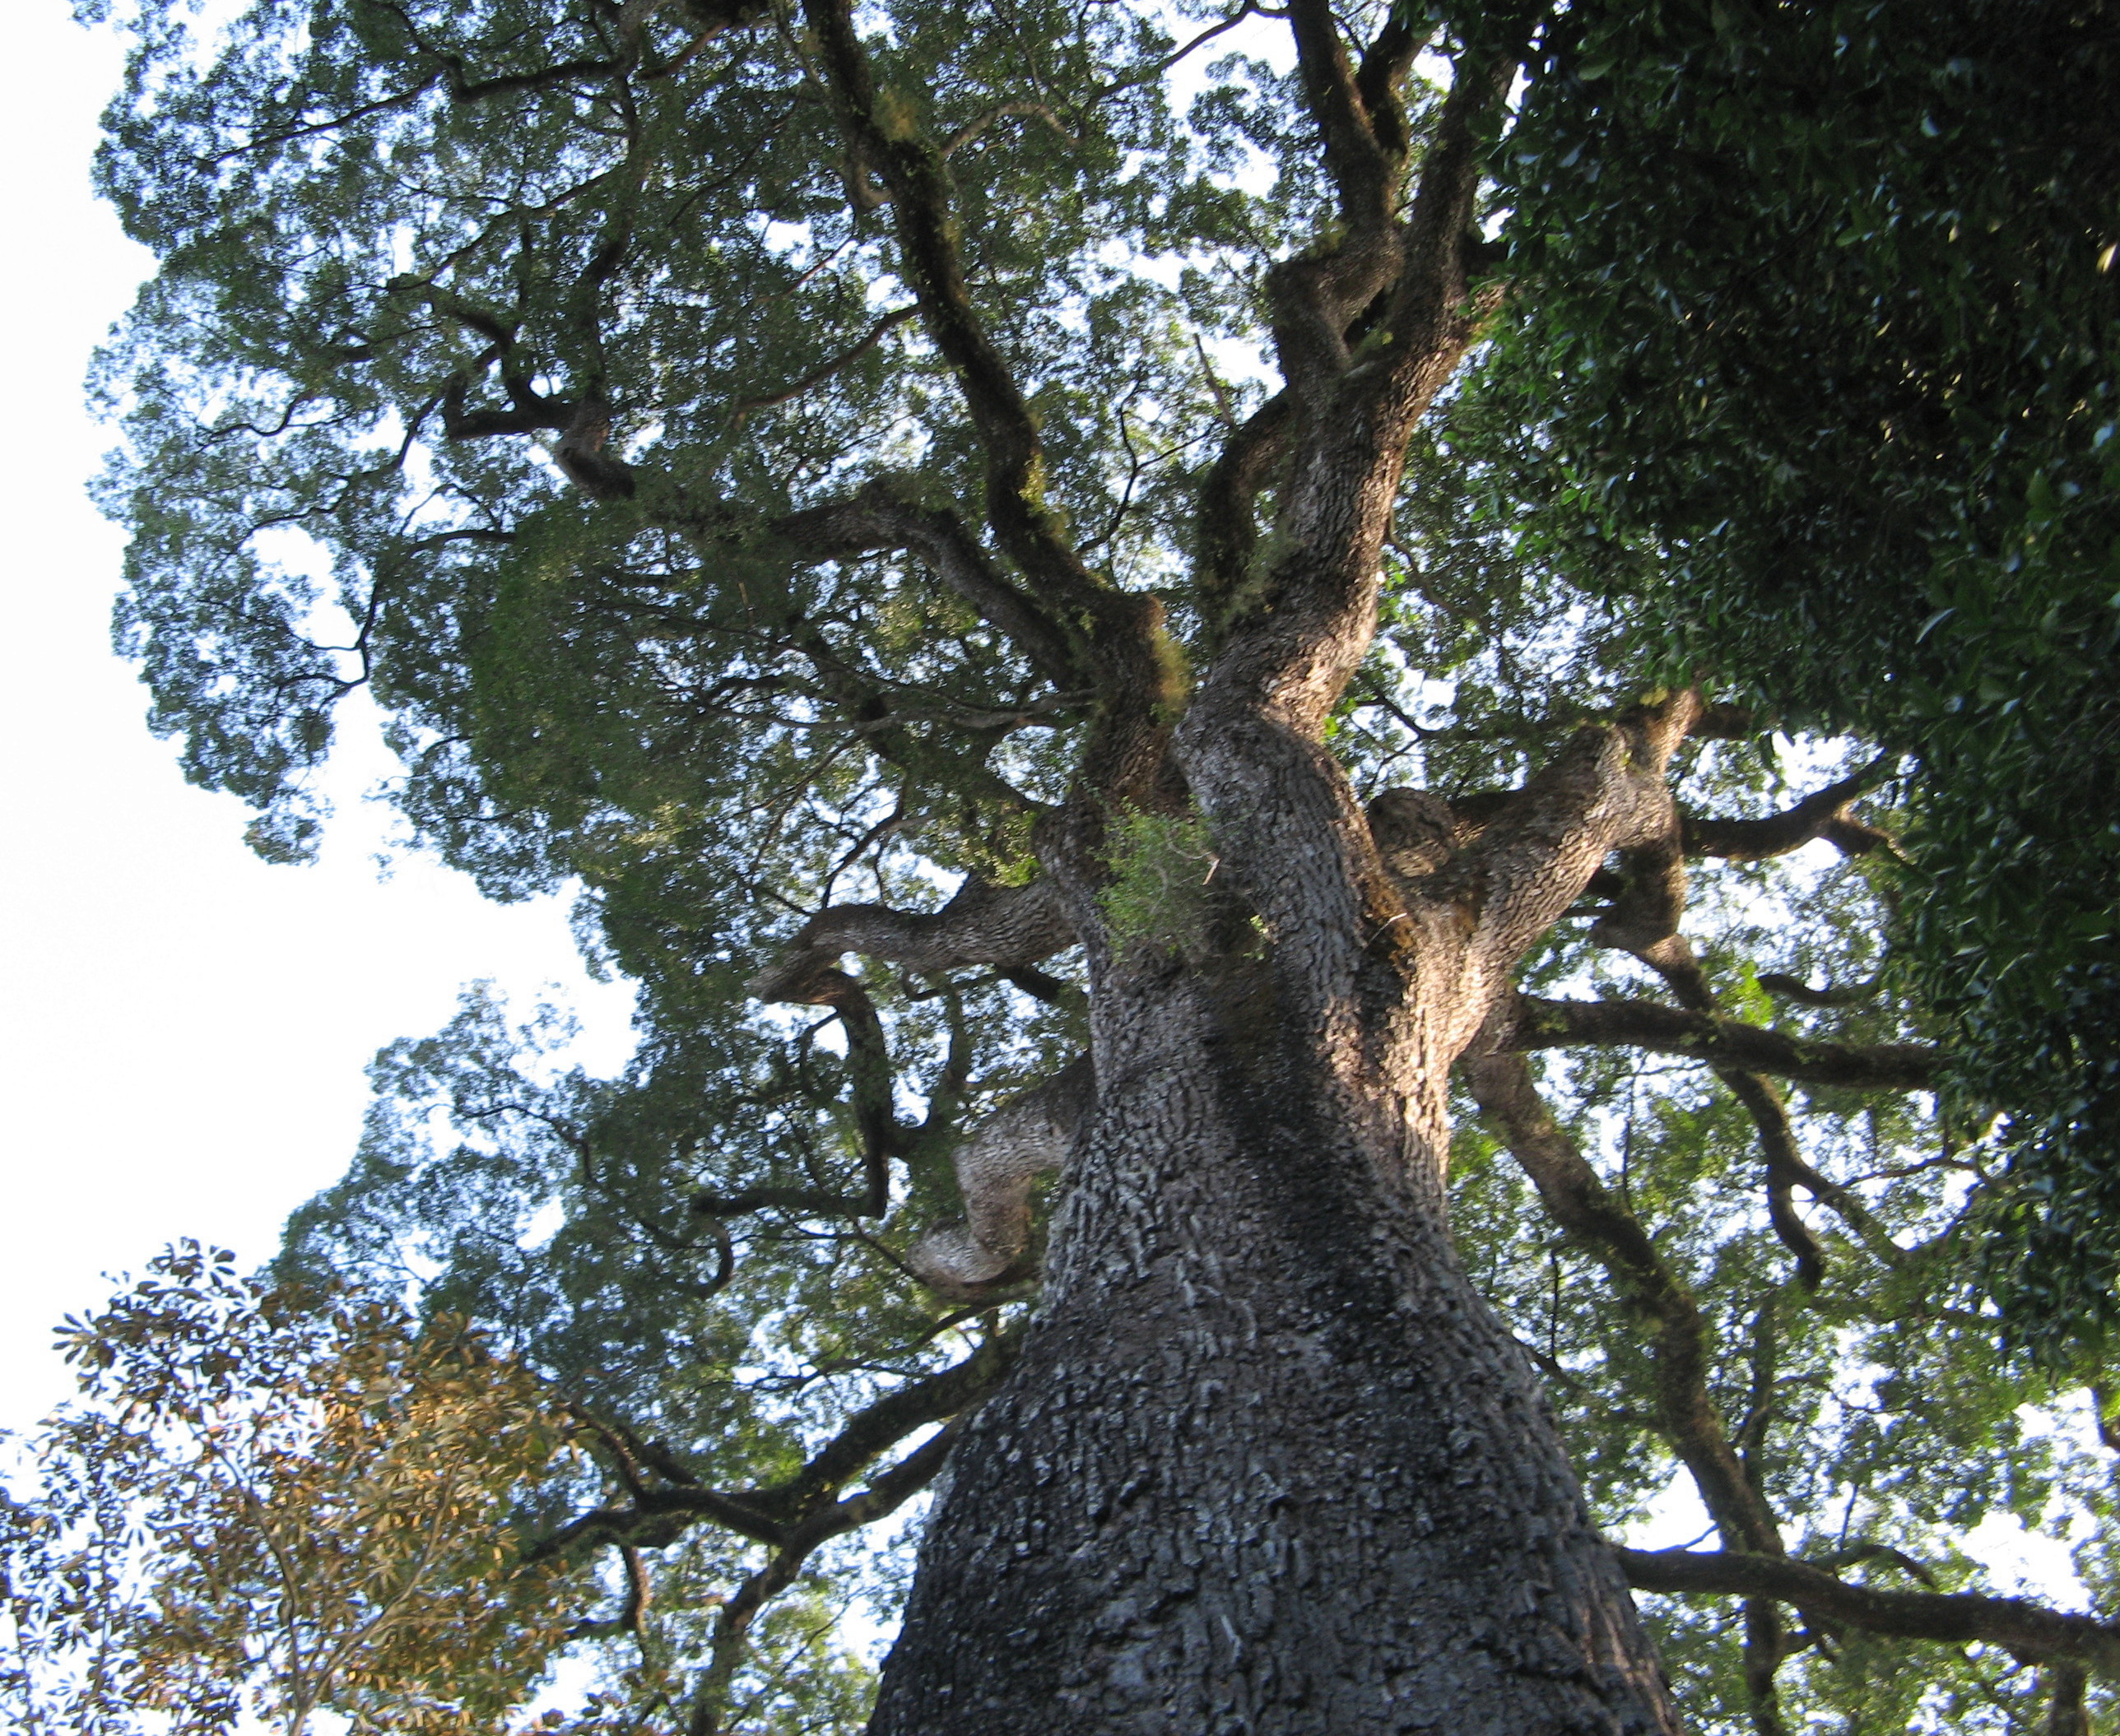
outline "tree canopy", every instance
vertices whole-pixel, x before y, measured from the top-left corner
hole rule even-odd
[[[1696,1729],[2080,1729],[2120,1660],[2103,1338],[2111,1296],[2111,707],[2113,138],[2086,121],[2117,52],[2108,8],[1698,5],[1420,8],[743,0],[253,0],[208,31],[177,3],[141,7],[100,184],[163,264],[100,365],[127,436],[105,497],[133,532],[119,629],[193,778],[249,799],[267,856],[313,851],[336,703],[364,688],[387,713],[408,829],[500,898],[571,885],[589,955],[639,984],[639,1053],[616,1079],[566,1070],[564,1019],[467,999],[446,1031],[388,1049],[353,1167],[290,1223],[277,1294],[407,1293],[578,1451],[520,1465],[496,1608],[551,1600],[480,1704],[524,1706],[563,1650],[598,1659],[605,1714],[655,1730],[853,1730],[877,1691],[869,1641],[914,1601],[874,1729],[1146,1728],[1371,1726],[1395,1693],[1433,1723],[1451,1693],[1608,1696],[1607,1729],[1675,1729],[1619,1582],[1636,1586],[1681,1715]],[[2094,1613],[2062,1611],[1987,1583],[1968,1534],[2004,1516],[2070,1539]],[[1485,1686],[1302,1641],[1457,1604]],[[1596,1541],[1696,1505],[1720,1548],[1607,1551]],[[1050,1699],[948,1710],[961,1670]],[[2046,1357],[2003,1343],[1988,1293],[1998,1275]],[[1588,1506],[1546,1457],[1537,1370]],[[1539,1572],[1503,1587],[1471,1559],[1504,1543]],[[1081,1589],[1107,1556],[1156,1595]]]

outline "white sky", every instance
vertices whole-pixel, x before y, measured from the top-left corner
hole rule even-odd
[[[0,226],[14,262],[0,278],[0,336],[9,401],[0,425],[0,578],[7,623],[0,650],[0,741],[8,792],[0,879],[8,913],[0,1010],[0,1172],[7,1207],[0,1218],[0,1427],[23,1428],[72,1389],[49,1344],[54,1322],[109,1294],[102,1273],[137,1269],[168,1240],[187,1235],[233,1246],[248,1264],[269,1256],[287,1211],[344,1168],[367,1095],[362,1068],[381,1044],[440,1028],[463,982],[488,976],[526,1000],[550,981],[593,1027],[584,1060],[609,1068],[625,1053],[626,991],[589,982],[578,965],[560,901],[505,908],[485,903],[466,880],[420,857],[400,856],[386,881],[372,859],[390,833],[388,815],[357,798],[386,768],[379,743],[366,742],[335,780],[340,818],[315,868],[268,867],[244,849],[241,805],[188,787],[142,722],[146,695],[107,643],[123,541],[84,499],[83,485],[111,438],[81,410],[86,358],[149,265],[88,191],[97,114],[120,76],[114,43],[72,24],[65,0],[18,0],[8,9],[15,90],[0,111]]]

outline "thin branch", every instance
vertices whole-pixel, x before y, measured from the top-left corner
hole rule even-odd
[[[732,420],[738,425],[751,414],[787,403],[802,397],[875,349],[888,332],[919,315],[917,305],[892,310],[876,320],[867,332],[853,346],[809,371],[779,392],[738,402],[730,408]]]
[[[946,160],[961,148],[976,141],[998,119],[1012,116],[1039,118],[1067,144],[1079,149],[1082,141],[1064,126],[1052,109],[1042,103],[1007,102],[996,106],[960,129],[942,146],[941,154]]]

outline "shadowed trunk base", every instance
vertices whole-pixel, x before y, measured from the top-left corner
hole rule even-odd
[[[1408,1146],[1406,1117],[1334,1108],[1319,1083],[1223,1039],[1183,990],[1099,1052],[1101,1103],[1074,1162],[1045,1306],[1012,1381],[974,1419],[937,1501],[901,1638],[889,1661],[872,1736],[1316,1736],[1423,1731],[1518,1736],[1678,1730],[1622,1576],[1586,1516],[1578,1489],[1527,1362],[1459,1270]]]

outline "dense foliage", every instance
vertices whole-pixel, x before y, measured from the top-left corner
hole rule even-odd
[[[207,1736],[242,1723],[295,1736],[328,1720],[425,1736],[496,1727],[567,1636],[571,1599],[593,1590],[580,1573],[526,1558],[535,1536],[525,1492],[566,1483],[571,1429],[533,1377],[444,1316],[420,1327],[390,1303],[346,1294],[303,1293],[239,1277],[230,1254],[190,1244],[169,1251],[100,1313],[67,1322],[60,1340],[81,1373],[82,1400],[50,1422],[31,1446],[36,1496],[0,1512],[0,1564],[12,1642],[0,1657],[0,1689],[16,1729]]]
[[[323,821],[307,791],[343,696],[364,686],[388,714],[408,826],[498,898],[570,884],[591,955],[640,985],[639,1052],[617,1079],[566,1071],[558,1015],[524,1023],[475,991],[447,1031],[385,1051],[369,1134],[350,1173],[290,1225],[283,1277],[347,1276],[480,1329],[583,1432],[606,1485],[523,1465],[520,1516],[553,1562],[619,1562],[639,1591],[572,1638],[641,1729],[853,1730],[904,1587],[904,1529],[971,1408],[1003,1378],[1036,1292],[1037,1239],[984,1279],[937,1282],[932,1232],[964,1214],[951,1160],[967,1134],[1081,1048],[1087,1012],[1080,963],[830,970],[766,1011],[752,997],[816,913],[855,897],[940,920],[1031,880],[1034,829],[1065,796],[1104,713],[1025,598],[1062,541],[1110,596],[1167,611],[1159,703],[1170,706],[1248,606],[1248,537],[1200,510],[1272,416],[1269,265],[1334,244],[1332,179],[1277,12],[1001,0],[979,15],[914,0],[859,13],[876,131],[863,132],[823,59],[825,4],[254,0],[215,35],[174,3],[142,7],[101,184],[163,266],[101,364],[128,439],[105,497],[134,534],[120,630],[194,779],[251,800],[261,851],[299,859]],[[2079,1311],[2101,1306],[2095,1083],[2112,939],[2101,659],[2110,652],[2111,277],[2075,259],[2104,158],[2012,93],[2050,60],[2094,92],[2112,32],[2080,5],[1960,74],[1941,8],[1571,7],[1546,21],[1485,215],[1509,335],[1415,447],[1387,559],[1383,626],[1328,734],[1363,796],[1417,786],[1476,816],[1594,721],[1703,658],[1730,689],[1676,766],[1690,837],[1689,951],[1615,938],[1646,875],[1609,869],[1521,972],[1550,1127],[1495,1074],[1462,1104],[1453,1223],[1462,1258],[1546,1373],[1601,1524],[1671,1529],[1699,1492],[1729,1553],[1788,1553],[1840,1591],[1658,1598],[1654,1620],[1700,1729],[2064,1728],[2120,1639],[1992,1601],[1968,1533],[2005,1516],[2068,1536],[2099,1607],[2112,1608],[2114,1518],[2095,1352],[2042,1372],[2002,1353],[1965,1280],[1984,1225],[2014,1218],[2067,1237],[2071,1265],[2021,1239]],[[1127,942],[1183,960],[1214,915],[1215,844],[1195,818],[1136,810],[1114,822],[1101,909]],[[1446,52],[1512,23],[1496,7],[1436,39],[1399,123],[1437,127]],[[974,330],[1043,446],[998,485],[1007,407],[968,364]],[[1984,1094],[2052,1156],[2009,1172],[1969,1103]],[[1956,1045],[1967,1104],[1934,1112],[1938,1043]],[[552,1655],[544,1640],[509,1653],[519,1701]],[[2028,911],[2006,877],[2035,858],[2046,880]],[[1383,42],[1404,24],[1370,7],[1350,27]],[[1774,716],[1849,733],[1774,737]]]
[[[1903,967],[1958,1021],[1959,1103],[1969,1120],[2004,1111],[2021,1183],[1995,1214],[1989,1270],[2021,1330],[2048,1343],[2112,1321],[2120,1264],[2120,941],[2113,891],[2120,876],[2120,716],[2112,675],[2120,649],[2120,13],[2098,1],[1952,6],[1857,0],[1814,6],[1574,5],[1555,26],[1502,169],[1516,213],[1509,233],[1523,316],[1488,377],[1537,433],[1509,466],[1512,504],[1543,499],[1536,531],[1579,579],[1642,598],[1676,667],[1712,667],[1794,719],[1862,732],[1918,754]]]

